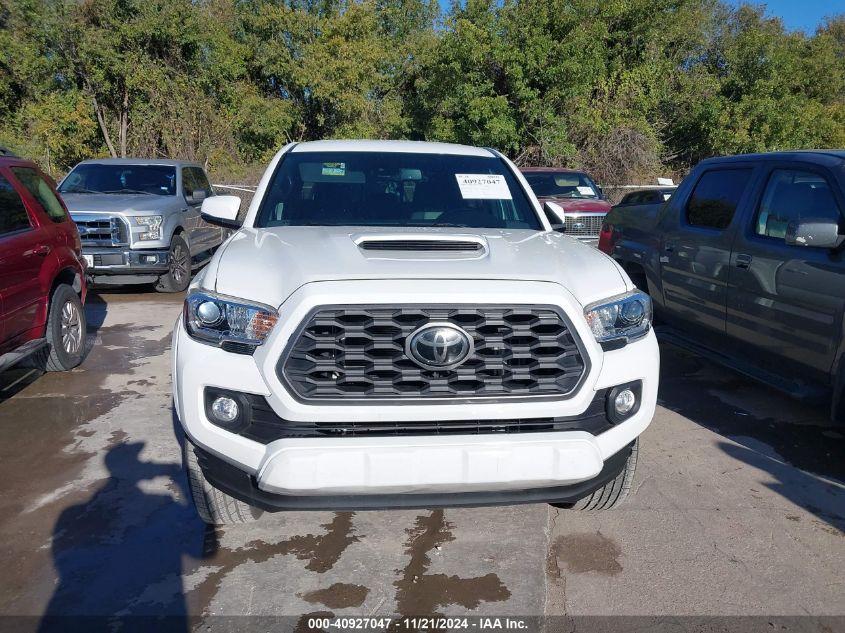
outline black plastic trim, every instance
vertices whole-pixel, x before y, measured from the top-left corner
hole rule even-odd
[[[608,418],[614,425],[625,421],[637,413],[640,409],[642,397],[642,383],[640,380],[619,385],[609,390],[606,401],[606,413]],[[624,415],[621,415],[616,412],[613,403],[618,393],[626,389],[626,388],[631,390],[634,394],[636,398],[635,405],[631,411]]]
[[[406,508],[467,507],[540,503],[571,504],[589,495],[616,477],[624,468],[631,451],[631,443],[605,461],[602,471],[593,479],[566,486],[519,490],[457,493],[302,496],[273,494],[259,489],[255,477],[210,453],[196,446],[198,462],[207,480],[216,488],[247,504],[269,512],[288,510],[372,510]]]
[[[244,222],[237,220],[228,220],[209,215],[201,212],[200,214],[202,219],[206,222],[210,224],[224,228],[236,230],[241,228]]]
[[[592,401],[583,413],[572,416],[491,420],[481,419],[405,422],[380,421],[318,422],[303,422],[287,420],[278,416],[263,396],[232,391],[214,387],[206,387],[204,397],[206,418],[213,424],[251,440],[265,444],[284,438],[343,437],[365,437],[485,435],[506,435],[545,432],[584,431],[596,436],[612,428],[614,421],[609,418],[608,388],[596,392]],[[235,398],[242,410],[238,420],[228,425],[216,422],[211,415],[210,404],[219,394]]]

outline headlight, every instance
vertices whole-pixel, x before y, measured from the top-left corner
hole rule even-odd
[[[133,216],[132,220],[135,225],[146,228],[146,230],[138,235],[137,239],[140,241],[151,241],[161,239],[161,228],[163,216],[159,215],[154,215],[150,216]]]
[[[187,332],[193,338],[203,342],[251,354],[255,347],[263,343],[278,320],[278,314],[272,307],[223,296],[208,292],[194,291],[186,297],[184,311],[184,321]]]
[[[652,319],[652,303],[649,296],[639,291],[634,291],[591,304],[585,308],[585,317],[596,339],[600,343],[618,342],[623,344],[641,337],[648,333]]]

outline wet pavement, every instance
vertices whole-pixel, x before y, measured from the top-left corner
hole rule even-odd
[[[217,530],[204,527],[190,506],[180,455],[181,433],[173,417],[170,390],[170,333],[183,297],[150,293],[92,294],[87,307],[90,352],[81,368],[65,374],[43,374],[23,367],[0,375],[0,421],[5,433],[0,448],[0,615],[50,615],[152,615],[465,614],[523,615],[556,614],[728,614],[845,615],[845,458],[845,428],[830,426],[822,409],[810,408],[685,353],[664,345],[660,406],[654,422],[643,437],[634,495],[621,509],[607,513],[574,513],[536,504],[493,508],[344,512],[294,512],[266,515],[255,524]]]

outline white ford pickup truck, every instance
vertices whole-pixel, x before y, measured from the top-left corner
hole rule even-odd
[[[516,166],[494,150],[446,144],[397,141],[320,141],[287,145],[271,161],[241,225],[237,197],[209,197],[202,206],[204,220],[236,230],[193,281],[174,333],[174,402],[185,433],[185,459],[196,509],[208,524],[243,522],[275,510],[489,505],[540,501],[566,507],[602,510],[620,503],[630,488],[637,457],[637,439],[653,418],[658,384],[659,352],[651,326],[651,304],[610,257],[554,230]]]

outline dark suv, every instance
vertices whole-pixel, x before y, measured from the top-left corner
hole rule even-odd
[[[845,150],[816,150],[711,158],[699,164],[648,224],[619,207],[606,216],[604,250],[622,264],[636,282],[650,292],[663,335],[795,395],[815,398],[831,396],[834,417],[844,418],[843,396],[845,391],[845,243]]]
[[[86,330],[83,306],[86,292],[85,274],[79,234],[51,180],[32,162],[12,157],[0,156],[0,372],[28,356],[35,355],[39,365],[48,370],[68,370],[79,364],[83,357]]]

